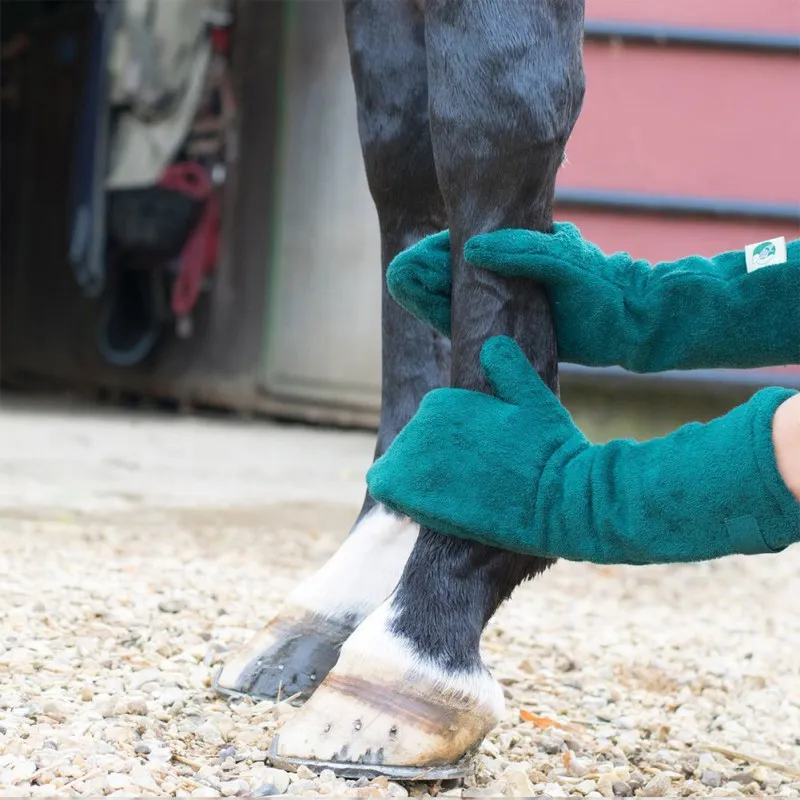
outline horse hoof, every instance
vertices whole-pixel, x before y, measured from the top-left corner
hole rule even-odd
[[[231,696],[247,695],[260,699],[286,698],[297,695],[297,700],[309,697],[336,663],[341,646],[362,620],[382,603],[395,587],[418,534],[418,526],[407,518],[399,517],[376,504],[357,524],[335,554],[318,570],[295,588],[280,613],[227,661],[214,680],[214,687],[221,694]]]
[[[326,618],[305,610],[289,607],[284,609],[243,647],[228,659],[213,681],[213,686],[220,694],[228,696],[250,696],[258,699],[293,698],[299,700],[309,698],[338,660],[340,648],[357,624],[355,620],[339,620]]]
[[[409,645],[392,633],[386,625],[388,604],[384,604],[357,629],[343,647],[338,663],[305,706],[282,729],[273,744],[273,759],[290,767],[302,764],[316,770],[330,768],[342,775],[402,775],[403,780],[431,780],[438,773],[450,778],[465,774],[465,756],[476,747],[501,717],[504,705],[501,688],[482,666],[471,672],[448,674],[433,661],[415,654]]]

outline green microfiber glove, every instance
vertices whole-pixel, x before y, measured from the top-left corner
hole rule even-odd
[[[787,244],[787,262],[747,272],[745,251],[726,252],[709,259],[695,255],[651,267],[647,261],[633,260],[626,252],[606,256],[598,247],[583,239],[578,228],[569,223],[556,223],[552,234],[521,230],[504,230],[472,237],[465,245],[466,262],[508,276],[528,277],[544,284],[554,313],[560,360],[590,366],[618,365],[635,372],[724,367],[746,368],[800,363],[800,239]],[[445,335],[450,335],[450,249],[448,231],[425,238],[393,259],[386,278],[392,296],[402,305]]]
[[[375,499],[437,531],[522,553],[606,564],[644,564],[700,561],[738,553],[748,554],[777,552],[800,539],[800,507],[778,473],[771,437],[772,417],[777,407],[795,392],[774,387],[760,391],[747,403],[708,424],[690,423],[666,437],[642,443],[620,440],[594,446],[581,434],[566,410],[543,383],[514,340],[498,336],[485,343],[480,360],[497,397],[460,389],[438,389],[425,396],[417,413],[388,450],[368,471],[369,492]]]

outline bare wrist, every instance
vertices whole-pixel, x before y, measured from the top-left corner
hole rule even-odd
[[[778,470],[785,484],[796,500],[800,503],[800,394],[796,394],[781,404],[777,409],[773,417],[772,438]]]

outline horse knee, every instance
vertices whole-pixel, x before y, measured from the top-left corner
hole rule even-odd
[[[509,0],[500,6],[481,0],[455,5],[442,0],[431,0],[426,15],[429,41],[436,41],[437,47],[429,49],[428,60],[431,128],[442,192],[460,192],[465,181],[474,181],[474,170],[487,171],[505,170],[523,183],[528,175],[538,179],[547,163],[560,164],[564,147],[578,117],[586,88],[582,62],[583,3],[531,3],[527,0]]]

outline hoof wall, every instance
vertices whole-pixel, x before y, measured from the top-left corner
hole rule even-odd
[[[274,700],[279,699],[277,695],[256,693],[251,691],[247,692],[225,686],[219,681],[224,671],[224,667],[222,667],[211,677],[211,687],[219,696],[231,699],[244,698],[251,698],[257,701],[266,700]],[[296,707],[309,698],[313,690],[309,690],[304,693],[302,691],[290,704]],[[287,699],[294,696],[291,692],[280,693]]]
[[[295,697],[298,702],[310,697],[336,663],[342,645],[355,627],[355,622],[341,622],[306,613],[302,615],[279,615],[242,648],[233,654],[213,678],[212,685],[216,692],[227,697],[251,697],[259,700]]]
[[[317,773],[327,769],[333,770],[338,777],[356,779],[364,777],[371,778],[384,776],[397,781],[439,781],[466,778],[474,773],[474,763],[472,757],[466,757],[454,765],[416,767],[412,766],[402,766],[363,764],[331,761],[323,761],[278,755],[279,749],[279,734],[273,738],[269,753],[269,760],[276,767],[289,771],[296,771],[301,765]]]

